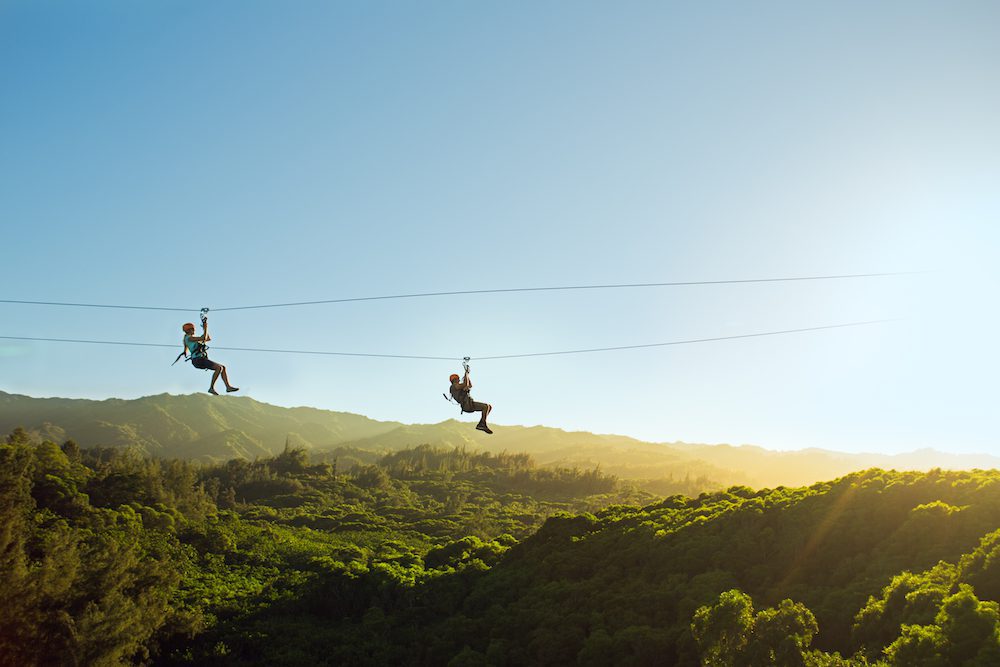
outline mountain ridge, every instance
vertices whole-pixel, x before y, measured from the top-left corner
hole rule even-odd
[[[137,447],[147,455],[210,461],[271,456],[281,451],[287,443],[320,454],[344,447],[376,452],[390,452],[424,444],[437,447],[529,453],[540,466],[595,468],[628,480],[677,479],[699,480],[699,488],[719,488],[732,485],[767,486],[798,486],[872,467],[906,470],[1000,468],[1000,458],[985,454],[954,454],[926,448],[898,454],[850,453],[816,448],[782,451],[751,445],[707,444],[676,442],[649,442],[622,435],[570,431],[548,426],[500,426],[492,437],[475,430],[470,424],[451,419],[436,423],[412,424],[379,421],[360,415],[305,406],[287,408],[264,403],[249,397],[215,398],[198,394],[159,394],[133,399],[90,399],[38,398],[0,391],[0,432],[7,433],[20,426],[41,438],[61,441],[74,438],[80,446]]]

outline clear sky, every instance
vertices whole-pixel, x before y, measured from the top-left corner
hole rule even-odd
[[[655,440],[893,452],[923,448],[1000,454],[1000,365],[997,354],[1000,221],[1000,4],[994,2],[675,2],[58,2],[0,1],[0,222],[3,232],[3,299],[191,307],[191,314],[0,304],[0,335],[179,343],[181,322],[196,319],[197,309],[406,292],[580,284],[735,279],[922,270],[927,274],[843,281],[451,297],[216,313],[211,320],[215,345],[473,357],[474,397],[494,403],[497,424],[541,424]],[[381,420],[431,423],[459,415],[441,396],[457,364],[431,361],[340,358],[217,351],[244,393],[265,402],[359,412]],[[101,398],[205,391],[209,376],[172,362],[172,350],[0,341],[0,390],[31,395]],[[475,357],[723,336],[898,317],[888,324],[803,334],[608,353],[476,362]]]

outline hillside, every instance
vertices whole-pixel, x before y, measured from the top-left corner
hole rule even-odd
[[[110,399],[104,401],[52,398],[40,399],[0,392],[0,431],[5,433],[19,427],[58,442],[71,438],[83,447],[102,446],[119,447],[136,446],[150,455],[209,460],[224,460],[235,457],[251,458],[280,452],[289,438],[294,445],[310,449],[328,447],[385,433],[401,426],[393,422],[379,422],[362,416],[305,407],[283,408],[259,402],[247,397],[231,397],[213,401],[210,396],[161,394],[132,400]]]
[[[329,463],[310,463],[304,449],[288,448],[276,457],[211,465],[144,459],[122,449],[82,450],[14,433],[0,447],[0,641],[0,665],[48,664],[265,665],[694,665],[843,667],[1000,664],[1000,472],[988,471],[914,473],[868,470],[808,487],[753,490],[745,486],[692,497],[653,498],[599,472],[535,467],[528,455],[479,453],[426,446],[389,453],[346,474]]]
[[[642,508],[615,506],[593,513],[551,517],[535,534],[486,559],[476,542],[462,542],[433,552],[413,569],[372,570],[349,583],[339,571],[317,576],[298,599],[279,609],[264,609],[202,639],[194,653],[206,657],[220,641],[232,651],[225,664],[279,663],[293,655],[303,663],[364,664],[682,665],[863,667],[883,658],[881,665],[993,665],[1000,656],[1000,529],[1000,473],[903,473],[869,470],[805,488],[754,491],[741,487],[692,499],[677,496]],[[358,587],[369,592],[360,601]]]
[[[897,455],[851,454],[815,449],[780,452],[759,447],[679,443],[650,443],[623,436],[564,431],[550,427],[499,426],[492,437],[474,430],[468,422],[449,420],[435,424],[405,424],[375,421],[360,415],[305,407],[281,408],[246,397],[216,398],[200,394],[176,396],[164,394],[131,400],[40,399],[0,392],[0,434],[19,427],[56,442],[72,439],[82,446],[136,447],[150,455],[199,460],[209,462],[237,458],[250,459],[278,454],[288,444],[320,454],[346,448],[381,454],[423,444],[446,448],[465,447],[473,451],[520,452],[530,454],[538,465],[600,470],[627,480],[658,480],[644,486],[653,492],[672,493],[678,488],[708,490],[739,484],[757,487],[798,486],[872,467],[903,470],[1000,468],[1000,458],[983,455],[958,455],[930,450]]]

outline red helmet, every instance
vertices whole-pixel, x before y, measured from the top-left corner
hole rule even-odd
[[[194,330],[196,326],[192,323],[188,322],[189,323],[185,323],[182,327],[182,330],[186,331],[189,329]]]
[[[449,378],[450,382],[454,382],[460,379],[460,376],[457,374],[451,374]]]

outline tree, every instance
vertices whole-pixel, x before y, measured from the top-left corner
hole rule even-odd
[[[286,442],[283,452],[271,460],[270,466],[278,473],[283,474],[302,473],[308,468],[308,452],[304,447],[293,447],[287,437]]]
[[[998,636],[998,624],[1000,620],[997,603],[979,601],[970,586],[961,584],[957,593],[945,599],[932,625],[904,625],[901,636],[886,649],[885,653],[891,664],[902,666],[933,667],[951,665],[986,666],[1000,664],[1000,640]]]
[[[996,530],[983,537],[979,546],[972,553],[964,555],[959,564],[958,580],[972,585],[978,596],[982,599],[1000,601],[1000,530]]]
[[[701,607],[695,612],[691,627],[692,632],[701,649],[703,665],[724,667],[736,664],[745,653],[753,628],[753,617],[754,611],[751,597],[734,588],[721,594],[716,604]]]
[[[785,599],[775,608],[763,609],[755,615],[751,597],[736,589],[721,593],[716,604],[699,608],[695,614],[691,628],[701,650],[702,665],[729,667],[768,665],[778,667],[798,667],[806,665],[812,639],[818,629],[814,615],[802,604]]]
[[[955,578],[955,566],[942,562],[930,570],[920,573],[903,572],[893,577],[889,585],[883,588],[879,597],[870,596],[866,605],[856,614],[852,632],[856,647],[861,648],[870,656],[880,655],[886,646],[900,636],[902,625],[925,625],[933,623],[944,599],[950,594]]]
[[[812,612],[801,603],[794,603],[789,599],[785,599],[775,608],[762,610],[755,618],[751,640],[746,652],[748,665],[803,665],[805,653],[811,644],[813,637],[819,628]]]

